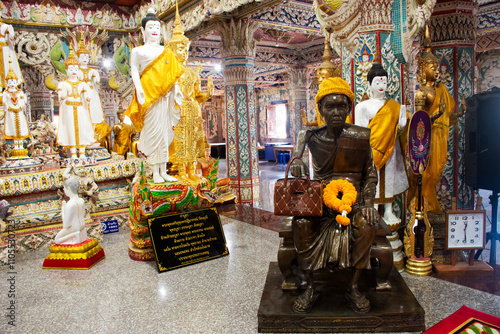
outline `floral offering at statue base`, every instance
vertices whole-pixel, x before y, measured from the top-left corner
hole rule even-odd
[[[55,244],[50,247],[50,254],[45,259],[43,263],[43,269],[89,269],[94,265],[105,257],[104,251],[98,243],[97,239],[88,239],[82,243],[71,245],[73,244]]]

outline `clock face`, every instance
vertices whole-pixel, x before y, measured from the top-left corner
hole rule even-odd
[[[447,249],[480,249],[484,248],[485,234],[485,211],[450,211],[446,213],[447,219]]]

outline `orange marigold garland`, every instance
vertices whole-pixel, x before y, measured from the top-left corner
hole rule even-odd
[[[343,179],[339,179],[337,180],[333,180],[326,186],[324,190],[323,197],[325,205],[334,210],[340,214],[336,216],[336,221],[342,225],[346,226],[350,224],[350,219],[346,216],[352,211],[352,206],[356,201],[357,196],[357,192],[353,184],[347,180]],[[343,193],[341,198],[338,197],[339,193]]]

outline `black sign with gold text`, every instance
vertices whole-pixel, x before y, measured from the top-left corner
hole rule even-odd
[[[148,220],[150,233],[159,272],[162,272],[197,263],[224,256],[229,254],[226,244],[224,234],[216,208],[209,208],[207,209],[189,211],[152,218]]]

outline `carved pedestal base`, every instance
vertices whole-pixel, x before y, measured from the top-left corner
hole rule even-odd
[[[386,220],[382,216],[382,218],[390,228],[392,233],[391,235],[387,237],[391,245],[393,252],[393,261],[394,265],[401,273],[404,269],[404,259],[403,244],[398,233],[398,231],[401,226],[401,220],[393,222]]]
[[[421,331],[425,330],[424,310],[415,298],[396,269],[394,267],[389,277],[392,287],[391,291],[375,291],[375,287],[368,285],[369,279],[365,276],[360,279],[360,289],[371,302],[371,310],[363,314],[354,312],[349,306],[344,297],[348,287],[351,273],[348,269],[331,273],[322,272],[315,275],[316,285],[319,296],[309,313],[299,314],[292,311],[292,305],[301,291],[283,291],[281,286],[283,277],[276,262],[271,261],[258,312],[258,331],[266,333],[272,332],[281,333],[362,332],[396,332]]]
[[[47,154],[35,155],[35,158],[39,159],[42,165],[42,170],[60,169],[61,165],[61,161],[59,154],[53,153],[49,153]]]
[[[413,258],[407,260],[406,268],[406,272],[413,275],[420,276],[425,276],[429,275],[432,271],[432,263],[430,259],[431,258]]]
[[[95,264],[105,257],[104,251],[98,243],[97,239],[88,239],[81,243],[72,245],[64,244],[55,244],[50,247],[50,254],[45,259],[43,265],[43,269],[90,269]]]
[[[4,164],[0,166],[0,175],[22,174],[29,173],[37,172],[42,170],[42,166],[39,159],[34,159],[26,156],[21,158],[8,158]]]
[[[88,148],[87,146],[86,151],[86,156],[91,160],[96,162],[100,162],[106,160],[111,159],[111,156],[107,149],[103,148],[104,147]]]
[[[153,261],[155,260],[154,251],[152,247],[142,248],[142,249],[137,247],[131,242],[129,245],[129,257],[134,260],[139,261]]]

